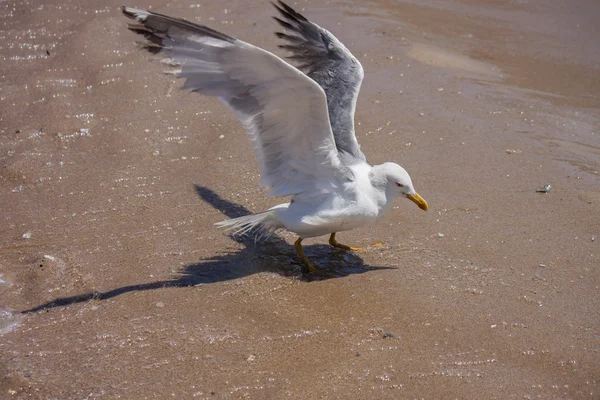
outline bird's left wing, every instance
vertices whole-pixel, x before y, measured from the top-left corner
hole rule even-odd
[[[312,22],[280,0],[273,4],[280,14],[281,18],[274,17],[277,22],[286,29],[287,33],[276,32],[276,35],[288,43],[278,46],[293,53],[288,58],[296,62],[299,68],[318,83],[326,92],[332,129],[338,150],[350,154],[355,157],[366,160],[361,150],[355,135],[354,118],[356,104],[364,74],[361,64],[351,53],[332,33]]]
[[[148,40],[144,45],[152,53],[165,53],[168,63],[180,67],[179,75],[185,79],[184,87],[207,95],[219,97],[235,114],[245,127],[253,144],[261,171],[261,184],[269,188],[269,194],[273,196],[295,195],[303,192],[322,188],[319,184],[329,179],[335,182],[351,177],[350,172],[341,163],[330,126],[325,93],[319,85],[300,71],[271,53],[201,25],[147,11],[125,7],[123,13],[139,23],[130,26],[131,31],[144,35]]]

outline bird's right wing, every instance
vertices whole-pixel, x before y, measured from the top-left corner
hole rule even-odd
[[[319,85],[300,71],[271,53],[201,25],[147,11],[125,7],[123,13],[139,23],[130,26],[130,30],[145,36],[148,40],[144,45],[150,52],[166,54],[166,62],[181,68],[179,75],[185,79],[185,87],[206,95],[219,97],[235,114],[245,127],[253,144],[261,171],[261,184],[269,188],[269,194],[275,196],[293,195],[319,188],[319,183],[351,178],[351,173],[341,163],[329,122],[325,93]]]
[[[357,99],[364,75],[363,69],[360,63],[351,53],[333,34],[307,19],[282,1],[274,5],[281,15],[282,19],[274,17],[277,22],[286,29],[287,33],[275,33],[280,38],[286,40],[288,44],[278,46],[293,53],[288,58],[295,61],[300,69],[317,82],[325,91],[327,98],[330,121],[338,150],[348,153],[363,160],[366,160],[356,139],[354,125],[354,117]]]

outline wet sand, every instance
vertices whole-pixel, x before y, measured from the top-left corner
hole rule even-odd
[[[295,4],[305,15],[333,32],[361,60],[366,74],[356,116],[359,141],[370,162],[397,161],[410,172],[418,192],[431,204],[427,214],[402,199],[378,225],[339,234],[339,241],[366,249],[361,253],[345,253],[326,246],[326,237],[306,240],[308,256],[327,271],[318,279],[303,279],[289,233],[261,243],[231,238],[212,225],[217,221],[277,205],[259,186],[258,169],[242,127],[218,101],[178,90],[182,83],[160,73],[164,67],[137,49],[118,8],[122,1],[33,1],[0,3],[0,356],[0,399],[317,398],[597,399],[600,395],[599,285],[600,199],[600,4],[592,0],[532,2],[528,1],[314,1]],[[197,21],[273,51],[276,47],[274,13],[268,2],[224,2],[146,1],[130,4]],[[535,191],[547,183],[553,187],[547,194]]]

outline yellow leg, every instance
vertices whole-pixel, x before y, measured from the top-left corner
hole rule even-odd
[[[304,274],[309,273],[320,271],[320,269],[310,262],[304,252],[302,248],[301,241],[302,243],[302,238],[298,238],[294,245],[299,255],[303,262],[305,267],[302,268],[302,271]]]
[[[330,245],[334,247],[340,248],[345,250],[356,251],[362,251],[362,248],[356,248],[345,245],[338,242],[335,238],[336,232],[332,232],[330,237],[329,242]]]

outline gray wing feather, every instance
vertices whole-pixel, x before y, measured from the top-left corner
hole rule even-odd
[[[245,127],[251,139],[261,171],[262,185],[269,188],[269,194],[273,196],[294,195],[308,191],[331,189],[326,186],[352,178],[351,172],[341,162],[328,119],[325,93],[320,86],[300,71],[271,53],[201,25],[147,11],[124,7],[123,11],[126,16],[136,20],[139,24],[130,25],[130,29],[148,39],[143,45],[153,53],[165,53],[169,64],[180,67],[179,75],[185,79],[184,87],[211,96],[216,96],[232,110]]]
[[[366,161],[355,136],[354,117],[357,99],[364,75],[363,68],[359,62],[351,53],[336,37],[326,30],[311,22],[282,1],[278,1],[277,5],[273,4],[283,19],[273,17],[279,24],[286,29],[287,33],[276,32],[276,36],[288,42],[288,44],[278,46],[293,53],[288,58],[294,61],[300,69],[319,84],[326,92],[330,122],[335,139],[337,149]]]

